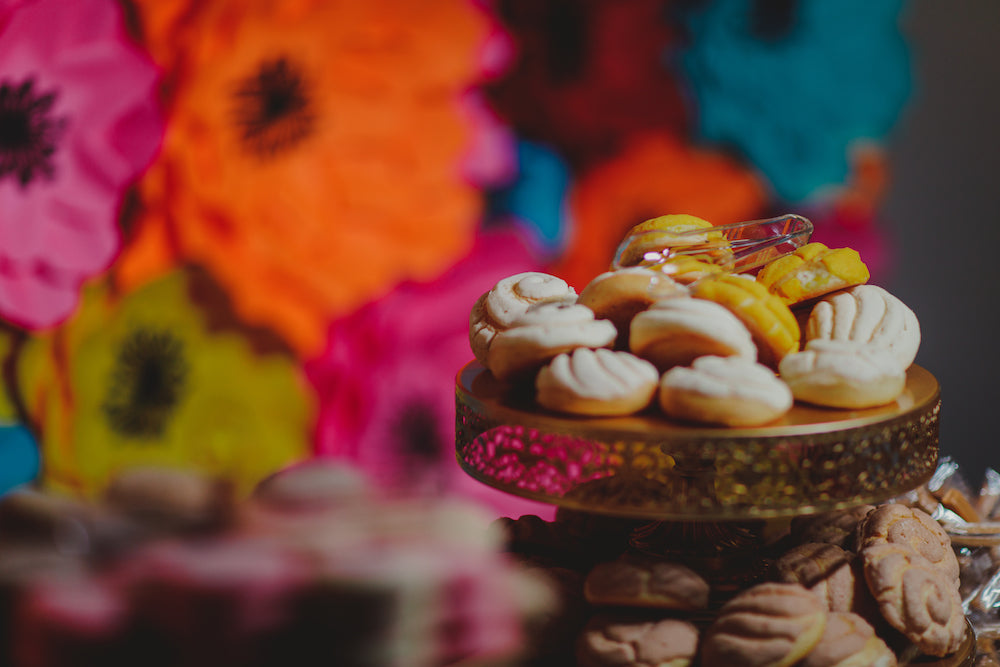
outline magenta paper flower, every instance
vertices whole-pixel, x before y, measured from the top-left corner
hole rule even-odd
[[[78,301],[80,283],[110,266],[120,246],[117,216],[124,189],[152,159],[159,145],[162,129],[155,98],[156,68],[126,37],[119,4],[113,0],[26,0],[0,4],[0,317],[30,330],[55,325],[72,313]]]
[[[504,276],[541,268],[517,232],[506,228],[480,234],[471,253],[434,283],[404,283],[383,299],[372,303],[332,326],[324,354],[306,365],[306,371],[321,400],[316,445],[318,455],[337,456],[354,462],[382,485],[408,493],[429,493],[466,496],[511,517],[526,513],[552,516],[551,507],[498,492],[476,481],[461,470],[455,459],[455,378],[460,368],[473,359],[468,340],[468,315],[475,300]]]

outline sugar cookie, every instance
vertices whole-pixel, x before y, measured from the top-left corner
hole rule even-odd
[[[582,667],[687,667],[692,664],[697,653],[699,632],[693,624],[680,619],[640,620],[600,615],[593,618],[584,629],[577,646],[577,666]]]
[[[877,544],[891,543],[908,547],[918,553],[956,582],[959,577],[959,564],[952,547],[950,537],[941,525],[923,510],[896,503],[888,503],[877,507],[858,524],[857,545],[858,550]]]
[[[906,376],[897,359],[886,349],[848,341],[816,339],[807,343],[805,350],[786,356],[779,364],[779,375],[790,387],[795,398],[816,405],[839,408],[858,409],[887,404],[897,399],[905,388]]]
[[[801,334],[798,322],[787,305],[750,277],[736,274],[724,274],[703,279],[692,285],[691,292],[694,297],[719,303],[735,314],[744,324],[750,332],[757,347],[759,361],[775,369],[783,357],[799,349]]]
[[[798,584],[780,583],[762,583],[754,586],[733,597],[719,611],[717,618],[706,631],[701,648],[701,667],[791,667],[808,654],[818,643],[824,633],[828,615],[824,602],[819,597]]]
[[[820,640],[810,653],[799,663],[798,667],[896,667],[897,661],[895,654],[881,638],[877,636],[872,625],[859,615],[848,612],[834,612],[829,615],[824,633]]]
[[[644,561],[621,559],[616,561],[597,564],[587,575],[584,586],[584,594],[588,602],[597,606],[617,606],[685,610],[701,610],[707,608],[709,599],[709,584],[698,574],[684,565],[666,561]]]
[[[596,320],[592,311],[584,305],[561,303],[539,303],[528,308],[521,317],[513,322],[511,327],[499,332],[494,336],[486,357],[486,366],[498,379],[505,380],[532,373],[558,355],[580,347],[608,347],[614,342],[617,333],[613,324],[606,320]]]
[[[485,366],[487,354],[493,338],[499,332],[510,328],[518,318],[522,316],[529,307],[537,303],[554,302],[575,302],[577,296],[575,290],[563,280],[555,276],[539,272],[522,272],[505,278],[499,281],[476,301],[470,313],[469,330],[470,345],[476,359]]]
[[[646,267],[630,267],[603,273],[594,278],[580,293],[577,303],[587,306],[593,310],[597,319],[607,319],[614,324],[619,333],[616,348],[627,349],[630,323],[637,313],[647,309],[658,300],[678,296],[688,296],[687,288],[661,272]]]
[[[756,276],[756,281],[788,305],[799,303],[831,292],[867,282],[870,276],[869,272],[857,251],[850,248],[831,249],[822,243],[812,242],[765,265]]]
[[[900,300],[881,287],[873,285],[860,285],[826,297],[817,303],[810,313],[805,330],[805,340],[824,339],[855,341],[889,349],[904,369],[909,367],[915,359],[921,340],[919,323],[914,312]]]
[[[660,381],[659,402],[662,409],[669,416],[687,420],[731,426],[751,426],[764,424],[775,420],[787,412],[793,404],[792,392],[770,369],[749,359],[735,356],[728,357],[705,356],[695,359],[691,367],[677,366],[665,372]]]
[[[582,415],[625,415],[640,411],[650,404],[656,392],[660,374],[653,364],[627,352],[604,349],[577,348],[570,353],[560,354],[540,370],[536,378],[536,400],[538,404],[551,410]]]
[[[726,308],[710,301],[687,298],[673,298],[656,302],[648,309],[636,315],[630,327],[629,349],[635,354],[652,362],[661,372],[678,365],[688,365],[700,356],[741,356],[752,360],[756,359],[757,349],[746,326]]]
[[[821,543],[804,543],[786,551],[774,561],[774,579],[788,583],[798,583],[820,596],[826,603],[829,610],[839,612],[855,612],[866,607],[871,608],[870,597],[860,570],[856,571],[854,565],[854,554],[833,544]]]

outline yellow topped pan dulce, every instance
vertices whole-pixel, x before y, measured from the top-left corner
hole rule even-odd
[[[764,266],[757,275],[757,282],[765,286],[769,292],[777,296],[787,305],[792,305],[842,289],[866,283],[870,276],[869,271],[856,250],[849,248],[831,249],[818,241],[803,246],[792,253],[781,257]]]

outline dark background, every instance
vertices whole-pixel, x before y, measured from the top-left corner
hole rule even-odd
[[[892,235],[896,264],[885,287],[914,309],[921,323],[922,343],[916,362],[936,375],[942,387],[941,454],[955,457],[977,489],[986,466],[1000,469],[1000,390],[1000,262],[1000,52],[1000,0],[915,0],[904,15],[903,28],[909,38],[914,66],[914,92],[890,140],[891,188],[882,210],[882,219]]]

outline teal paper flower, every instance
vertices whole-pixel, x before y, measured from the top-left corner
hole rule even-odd
[[[904,0],[799,0],[795,2],[765,3],[752,0],[713,0],[697,3],[680,17],[691,39],[680,55],[682,68],[694,98],[697,138],[716,144],[736,147],[770,182],[777,196],[794,203],[819,194],[824,187],[843,183],[849,171],[848,148],[855,140],[882,140],[892,128],[908,96],[911,83],[909,52],[898,25]]]

